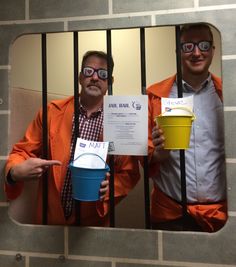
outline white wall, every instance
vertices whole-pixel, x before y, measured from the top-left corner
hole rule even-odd
[[[140,94],[141,89],[140,58],[140,44],[139,29],[129,29],[125,30],[112,30],[112,52],[115,64],[114,74],[113,95]],[[66,95],[73,95],[73,33],[56,33],[47,35],[48,77],[48,92]],[[24,35],[18,38],[12,46],[11,51],[12,70],[11,83],[11,87],[21,87],[34,90],[41,90],[41,44],[40,35],[36,34]],[[174,27],[154,27],[150,28],[146,28],[146,53],[147,85],[163,79],[175,73],[176,69],[175,46],[175,31]],[[106,31],[93,31],[79,32],[79,59],[81,60],[84,53],[88,50],[101,50],[106,51]],[[211,69],[216,75],[221,76],[221,46],[220,35],[214,28],[213,30],[216,46],[216,50],[214,60]]]

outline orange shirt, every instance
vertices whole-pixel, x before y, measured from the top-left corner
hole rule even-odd
[[[56,100],[51,102],[48,106],[48,134],[50,159],[55,159],[62,162],[62,166],[52,166],[50,170],[48,182],[48,224],[60,225],[75,224],[75,211],[68,220],[65,220],[60,195],[65,178],[70,155],[70,147],[72,128],[72,118],[74,110],[74,98],[70,97],[63,100]],[[40,157],[42,148],[42,113],[40,110],[36,117],[27,129],[24,138],[13,147],[6,164],[5,173],[8,173],[12,166],[25,160],[31,157]],[[136,184],[140,177],[137,158],[129,156],[118,156],[114,158],[115,181],[115,202],[118,203]],[[109,198],[106,196],[105,201],[89,202],[82,202],[80,216],[81,225],[108,225]],[[14,185],[5,184],[5,190],[9,200],[17,198],[21,193],[24,186],[24,182],[19,182]],[[35,221],[40,224],[42,221],[42,185],[41,178],[39,182],[38,193],[37,210],[35,216]]]
[[[222,201],[222,202],[214,204],[200,205],[188,205],[188,211],[196,220],[202,227],[205,231],[211,232],[216,231],[222,227],[225,223],[227,219],[227,205],[226,201]],[[149,98],[149,138],[148,142],[149,148],[149,158],[151,159],[154,150],[154,146],[152,142],[152,130],[155,124],[154,118],[161,113],[161,97],[168,97],[174,83],[176,79],[176,75],[175,75],[159,83],[154,84],[147,89],[147,93]],[[180,205],[176,202],[171,199],[162,192],[155,186],[152,193],[151,204],[151,220],[154,222],[162,222],[179,218],[182,216],[182,209]],[[212,74],[212,78],[216,91],[222,100],[222,86],[221,79]],[[152,176],[159,171],[159,164],[155,163],[150,165],[150,176]]]

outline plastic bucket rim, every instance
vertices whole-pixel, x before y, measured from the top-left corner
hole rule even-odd
[[[81,154],[75,159],[70,162],[69,166],[71,166],[75,168],[79,168],[85,170],[101,170],[108,169],[109,172],[110,170],[110,168],[108,164],[103,159],[101,156],[95,153],[86,152],[86,153]],[[79,158],[85,155],[91,155],[96,156],[102,160],[103,162],[104,164],[105,162],[105,167],[103,168],[94,168],[80,167],[74,166],[73,163]]]
[[[88,168],[82,167],[74,166],[72,162],[68,165],[74,168],[77,168],[85,170],[103,170],[107,169],[107,171],[110,171],[110,169],[109,165],[105,162],[105,167],[103,168]]]
[[[164,115],[167,111],[164,112],[158,115],[154,118],[154,122],[156,123],[157,118],[166,117],[186,117],[191,118],[191,122],[192,121],[196,120],[196,117],[193,111],[192,112],[189,108],[180,106],[178,107],[173,107],[170,109],[178,109],[186,111],[190,113],[189,115],[184,114],[182,115],[175,115],[177,114],[169,115]]]
[[[193,121],[194,119],[195,121],[196,117],[193,111],[189,108],[182,106],[178,106],[180,107],[173,107],[170,109],[174,110],[178,109],[176,110],[183,110],[189,112],[190,115],[185,115],[187,114],[181,115],[176,115],[179,116],[188,116],[193,117]],[[162,115],[166,113],[167,111],[164,112],[159,115]],[[176,116],[174,115],[166,115],[169,116]]]

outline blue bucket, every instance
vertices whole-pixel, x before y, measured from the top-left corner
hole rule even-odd
[[[91,153],[84,153],[75,159],[70,165],[72,184],[72,197],[77,200],[84,201],[95,201],[99,200],[100,195],[99,194],[101,183],[105,178],[105,174],[110,171],[110,169],[106,162],[102,159],[99,155]],[[105,168],[100,169],[77,167],[73,165],[73,162],[79,158],[80,157],[85,155],[91,155],[99,157],[104,163],[105,164]]]

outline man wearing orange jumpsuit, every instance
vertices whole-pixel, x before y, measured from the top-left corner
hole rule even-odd
[[[66,213],[62,199],[65,179],[70,173],[68,170],[68,164],[71,160],[72,140],[75,136],[74,129],[74,97],[70,97],[66,99],[53,101],[48,105],[48,127],[49,149],[49,160],[41,159],[42,143],[42,111],[39,111],[36,117],[28,127],[22,140],[15,144],[11,152],[7,161],[5,171],[6,175],[5,190],[9,200],[16,199],[22,192],[25,183],[32,179],[39,179],[37,209],[35,212],[35,223],[42,224],[42,176],[45,170],[49,171],[48,180],[48,207],[47,212],[48,224],[55,225],[71,225],[76,224],[76,219],[74,203],[72,199],[70,211]],[[108,79],[107,64],[108,57],[105,53],[98,51],[88,51],[83,58],[81,71],[79,79],[81,87],[81,91],[79,99],[79,129],[80,137],[92,141],[102,141],[103,117],[103,96],[106,94],[108,86],[107,77]],[[93,226],[109,226],[109,209],[108,186],[109,174],[107,173],[107,179],[102,182],[100,190],[101,197],[99,201],[93,202],[80,202],[80,225]],[[133,157],[123,156],[116,156],[114,159],[115,183],[115,203],[119,202],[137,182],[139,178],[138,162]],[[111,58],[113,70],[113,60]]]
[[[194,103],[194,112],[197,118],[193,123],[190,142],[190,148],[185,150],[186,172],[187,210],[186,224],[184,229],[183,227],[181,197],[179,150],[167,150],[163,149],[165,140],[163,131],[159,126],[154,124],[154,118],[161,113],[161,97],[168,97],[173,98],[177,97],[177,93],[176,76],[171,77],[159,83],[154,84],[148,88],[149,104],[149,141],[150,163],[150,174],[154,182],[154,188],[152,193],[151,210],[151,215],[152,227],[156,229],[173,230],[189,230],[213,232],[218,230],[225,224],[227,217],[225,175],[224,136],[223,121],[222,86],[221,79],[208,72],[214,53],[213,35],[208,25],[204,24],[183,25],[180,32],[181,44],[182,74],[183,80],[183,97],[193,95]]]

